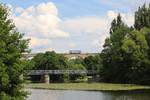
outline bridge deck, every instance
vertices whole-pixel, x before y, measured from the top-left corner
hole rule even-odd
[[[98,71],[94,70],[30,70],[28,74],[29,75],[37,75],[50,74],[80,74],[78,75],[83,74],[98,74]]]

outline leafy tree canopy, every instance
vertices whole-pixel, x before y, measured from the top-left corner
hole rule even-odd
[[[22,54],[23,52],[27,52],[28,50],[28,41],[24,39],[22,34],[18,32],[13,22],[8,18],[9,14],[9,8],[3,4],[0,4],[0,100],[24,100],[26,95],[26,94],[23,90],[22,83],[24,83],[24,81],[21,77],[24,71],[25,68],[26,70],[26,64],[24,60],[21,60]]]
[[[44,53],[40,53],[38,54],[32,59],[35,64],[34,67],[35,65],[34,69],[47,70],[52,70],[63,69],[67,67],[67,61],[66,63],[67,59],[62,55],[60,54],[56,54],[53,50],[52,52],[48,51]]]

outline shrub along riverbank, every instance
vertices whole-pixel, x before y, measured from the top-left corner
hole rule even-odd
[[[42,89],[57,90],[80,90],[95,91],[118,91],[123,90],[121,91],[126,90],[149,90],[150,88],[150,86],[135,85],[133,84],[119,84],[103,83],[52,83],[48,84],[36,83],[31,83],[33,84],[29,84],[25,87],[29,88],[38,89]]]

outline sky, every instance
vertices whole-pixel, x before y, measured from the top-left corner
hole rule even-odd
[[[116,18],[117,14],[120,13],[124,22],[129,26],[132,26],[134,22],[134,13],[138,8],[140,6],[146,3],[146,4],[150,3],[150,0],[1,0],[0,2],[6,4],[10,7],[11,11],[11,13],[9,17],[13,20],[19,32],[25,34],[24,37],[30,39],[29,47],[32,51],[34,53],[49,51],[53,50],[60,53],[66,53],[70,50],[80,50],[85,53],[94,53],[101,52],[104,42],[105,38],[109,37],[109,30],[111,21],[115,18]]]

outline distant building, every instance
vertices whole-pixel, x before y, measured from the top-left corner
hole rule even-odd
[[[81,50],[69,50],[69,54],[81,54]]]

